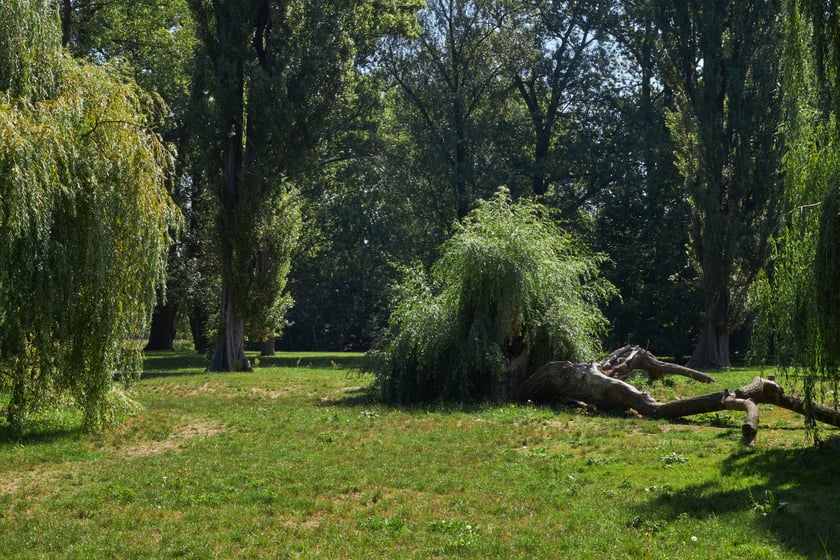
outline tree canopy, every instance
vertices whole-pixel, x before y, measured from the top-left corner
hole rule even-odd
[[[288,297],[284,292],[286,275],[299,228],[297,208],[290,189],[301,174],[315,166],[311,154],[323,140],[331,111],[347,90],[357,61],[369,55],[370,44],[383,32],[395,25],[406,7],[390,3],[374,5],[356,0],[330,3],[262,0],[217,2],[194,0],[189,4],[199,25],[199,33],[210,74],[207,91],[217,134],[207,139],[205,151],[215,154],[216,173],[210,175],[218,202],[218,252],[221,264],[222,292],[221,316],[211,370],[230,370],[250,367],[243,351],[246,330],[263,337],[280,328],[282,311],[289,305]]]
[[[168,349],[188,314],[197,351],[213,350],[210,370],[247,369],[246,343],[297,349],[369,349],[381,331],[386,341],[379,385],[398,400],[503,393],[540,360],[593,358],[604,339],[614,346],[637,344],[708,367],[726,367],[748,349],[807,372],[812,397],[821,379],[837,384],[840,355],[837,190],[838,26],[840,5],[807,0],[674,2],[670,0],[579,1],[446,0],[415,1],[215,0],[7,0],[0,4],[0,186],[1,252],[0,367],[12,417],[55,392],[70,392],[80,401],[106,392],[108,374],[135,371],[135,341],[147,336],[151,298],[157,293],[153,340]],[[180,243],[170,245],[177,214],[171,196],[186,219]],[[91,425],[105,417],[100,396],[87,409]],[[602,271],[620,295],[601,311],[606,292]],[[543,293],[548,285],[563,286],[563,301]],[[393,297],[388,286],[412,269]],[[407,332],[421,332],[432,354]],[[428,379],[441,388],[426,394]]]
[[[729,335],[746,319],[747,292],[766,261],[769,250],[767,240],[778,222],[778,202],[782,193],[779,169],[780,145],[775,139],[781,118],[779,80],[782,28],[778,15],[782,2],[742,3],[697,2],[687,6],[679,2],[655,2],[655,20],[662,33],[664,68],[663,77],[677,95],[677,109],[671,114],[669,126],[677,141],[677,161],[691,205],[691,248],[699,270],[699,280],[704,296],[704,326],[691,360],[695,367],[729,367]]]

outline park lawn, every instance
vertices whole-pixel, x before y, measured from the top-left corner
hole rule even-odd
[[[808,443],[800,418],[764,405],[756,449],[744,448],[740,442],[741,413],[717,413],[675,423],[572,409],[514,405],[395,407],[374,402],[366,389],[372,379],[354,372],[362,357],[357,354],[285,354],[262,360],[252,373],[205,374],[203,359],[187,352],[150,354],[145,377],[135,385],[133,396],[143,407],[111,433],[89,434],[78,431],[78,416],[68,412],[44,415],[25,436],[16,438],[0,423],[0,558],[695,558],[699,559],[840,558],[840,447],[830,443],[838,430],[826,427],[821,435],[830,442],[817,449]],[[735,370],[718,374],[712,388],[681,378],[647,386],[661,400],[746,384],[758,371]]]

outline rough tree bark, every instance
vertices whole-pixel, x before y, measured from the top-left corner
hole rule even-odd
[[[623,380],[634,370],[645,370],[654,379],[666,374],[682,375],[708,384],[713,378],[692,369],[660,361],[647,351],[638,347],[626,346],[602,361],[589,363],[550,362],[539,369],[520,386],[516,396],[516,400],[546,403],[583,403],[604,409],[632,410],[644,416],[657,419],[670,419],[723,410],[739,410],[747,413],[742,429],[744,441],[747,445],[754,445],[759,423],[758,403],[770,404],[805,414],[805,402],[801,399],[786,395],[780,385],[774,381],[756,377],[748,385],[732,390],[728,389],[692,398],[666,403],[659,402],[648,393],[640,390]],[[813,416],[821,422],[840,427],[840,411],[813,404]]]
[[[276,338],[274,336],[270,336],[261,342],[261,356],[276,356],[275,343]]]

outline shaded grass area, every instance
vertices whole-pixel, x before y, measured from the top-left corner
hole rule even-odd
[[[360,369],[365,358],[363,353],[338,352],[299,352],[295,353],[279,352],[274,356],[264,357],[254,352],[248,352],[247,354],[252,363],[259,367],[306,368]],[[150,352],[145,359],[143,379],[183,375],[192,375],[205,370],[210,362],[209,357],[186,350],[174,352]]]
[[[135,386],[135,397],[145,408],[108,434],[81,434],[69,412],[43,418],[41,428],[18,440],[0,434],[0,558],[547,558],[840,558],[840,449],[830,443],[817,450],[807,443],[800,418],[763,406],[757,449],[740,446],[740,413],[716,413],[672,423],[574,409],[509,405],[394,407],[376,403],[365,390],[371,379],[351,372],[358,355],[329,354],[285,355],[263,360],[253,373],[208,374],[190,353],[150,354],[147,376]],[[713,388],[680,379],[645,386],[662,400],[744,385],[757,371],[739,370],[718,375]]]

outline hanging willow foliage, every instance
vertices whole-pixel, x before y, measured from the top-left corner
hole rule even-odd
[[[407,270],[403,282],[396,287],[386,339],[373,369],[384,399],[411,402],[441,399],[467,401],[493,396],[512,362],[529,355],[532,370],[550,360],[584,361],[595,358],[600,350],[599,336],[608,324],[598,307],[616,294],[614,287],[597,274],[603,257],[589,253],[578,240],[560,230],[539,205],[526,200],[513,204],[507,191],[501,189],[490,201],[481,201],[459,226],[451,239],[442,245],[442,258],[432,267],[429,275],[419,268]]]
[[[172,154],[149,127],[161,104],[132,85],[113,81],[102,69],[68,59],[57,50],[57,13],[51,3],[40,0],[4,0],[0,17],[0,151],[0,395],[7,395],[6,417],[18,429],[26,413],[68,395],[82,409],[86,426],[99,427],[113,415],[112,381],[116,375],[130,380],[140,372],[140,343],[154,303],[156,286],[164,280],[170,232],[177,225],[179,213],[164,188],[172,163]]]
[[[832,1],[833,15],[830,22],[812,1],[789,2],[786,16],[787,34],[784,56],[785,101],[784,156],[787,213],[774,242],[775,248],[770,267],[757,292],[760,312],[756,320],[752,348],[759,359],[771,357],[782,367],[803,377],[807,411],[815,401],[830,397],[837,403],[840,375],[840,145],[838,141],[838,125],[829,86],[836,77],[837,56],[824,50],[834,42],[827,39],[836,35],[837,7]],[[811,416],[806,415],[806,424],[816,437],[816,424]]]
[[[820,216],[819,231],[814,262],[815,291],[817,316],[819,356],[817,364],[818,368],[834,379],[838,378],[837,371],[840,366],[840,185],[835,185],[823,199]]]

